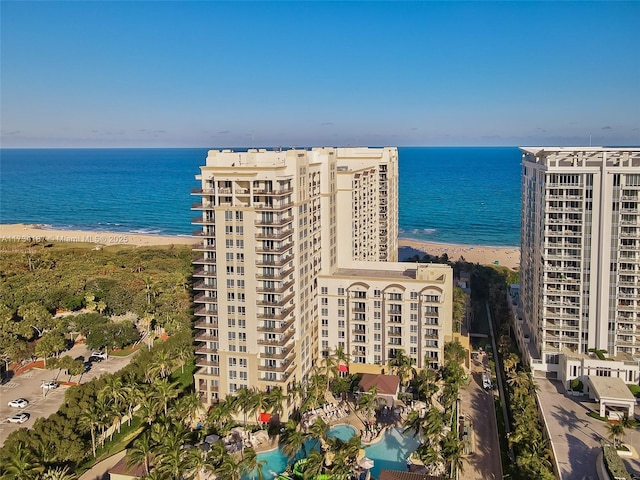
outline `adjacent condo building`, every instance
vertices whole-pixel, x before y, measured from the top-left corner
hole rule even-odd
[[[194,270],[197,357],[196,388],[205,404],[211,404],[242,388],[282,388],[285,394],[297,383],[305,380],[320,360],[340,348],[350,355],[352,368],[382,372],[399,347],[415,359],[417,366],[438,366],[442,361],[444,340],[451,335],[452,271],[449,266],[397,263],[398,191],[398,156],[396,148],[315,148],[286,150],[210,151],[198,177],[202,187],[191,191],[202,199],[191,208],[201,213],[192,222],[200,227],[194,234],[202,239],[195,248],[198,252]]]
[[[521,273],[520,295],[523,327],[533,368],[558,373],[563,356],[587,355],[597,350],[603,355],[635,367],[635,378],[624,378],[628,383],[637,382],[637,368],[640,352],[640,149],[591,147],[571,148],[522,148]],[[610,376],[604,369],[597,375]]]

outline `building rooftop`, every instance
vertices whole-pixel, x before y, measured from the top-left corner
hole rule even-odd
[[[621,378],[617,377],[603,377],[590,375],[588,378],[598,398],[613,398],[626,400],[635,402],[635,397]]]
[[[396,395],[398,390],[399,382],[399,376],[394,375],[370,374],[364,373],[358,385],[360,391],[367,392],[372,386],[376,386],[378,395]]]

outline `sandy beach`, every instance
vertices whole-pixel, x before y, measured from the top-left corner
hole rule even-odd
[[[103,245],[126,245],[143,246],[166,245],[191,245],[197,243],[199,239],[186,236],[150,235],[127,233],[50,229],[38,225],[20,224],[0,224],[0,241],[11,241],[36,242],[43,241],[65,243],[91,243]],[[417,251],[440,257],[445,252],[451,260],[458,260],[461,256],[472,263],[493,264],[497,261],[499,265],[506,266],[513,269],[518,268],[520,257],[519,247],[511,247],[478,246],[437,243],[401,238],[399,242],[400,254],[401,259],[414,255]]]
[[[106,232],[51,229],[36,225],[20,224],[0,224],[0,241],[39,242],[44,241],[56,243],[92,243],[102,245],[126,245],[141,246],[178,245],[191,245],[197,243],[199,239],[186,236],[169,236],[136,234],[123,232]]]
[[[518,247],[475,246],[471,245],[463,245],[426,242],[416,240],[400,238],[398,241],[400,253],[399,258],[407,257],[403,253],[403,248],[408,248],[436,256],[440,256],[446,252],[450,260],[455,261],[462,257],[467,261],[484,265],[493,264],[497,261],[499,265],[515,269],[519,268],[520,256],[520,251]],[[410,256],[416,253],[413,251]]]

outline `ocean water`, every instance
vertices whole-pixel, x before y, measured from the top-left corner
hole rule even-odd
[[[0,223],[37,223],[56,228],[158,234],[188,235],[196,228],[190,225],[191,218],[197,214],[189,208],[198,199],[189,194],[191,188],[200,186],[194,177],[205,160],[208,149],[1,149],[0,154]],[[439,242],[503,246],[519,244],[520,181],[520,151],[515,147],[399,147],[399,227],[400,237]]]

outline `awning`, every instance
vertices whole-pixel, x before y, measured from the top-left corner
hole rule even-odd
[[[348,373],[348,366],[343,364],[340,364],[338,367],[339,372],[344,373]]]
[[[259,416],[259,421],[263,423],[267,423],[270,422],[271,418],[271,414],[266,412],[261,412]]]

